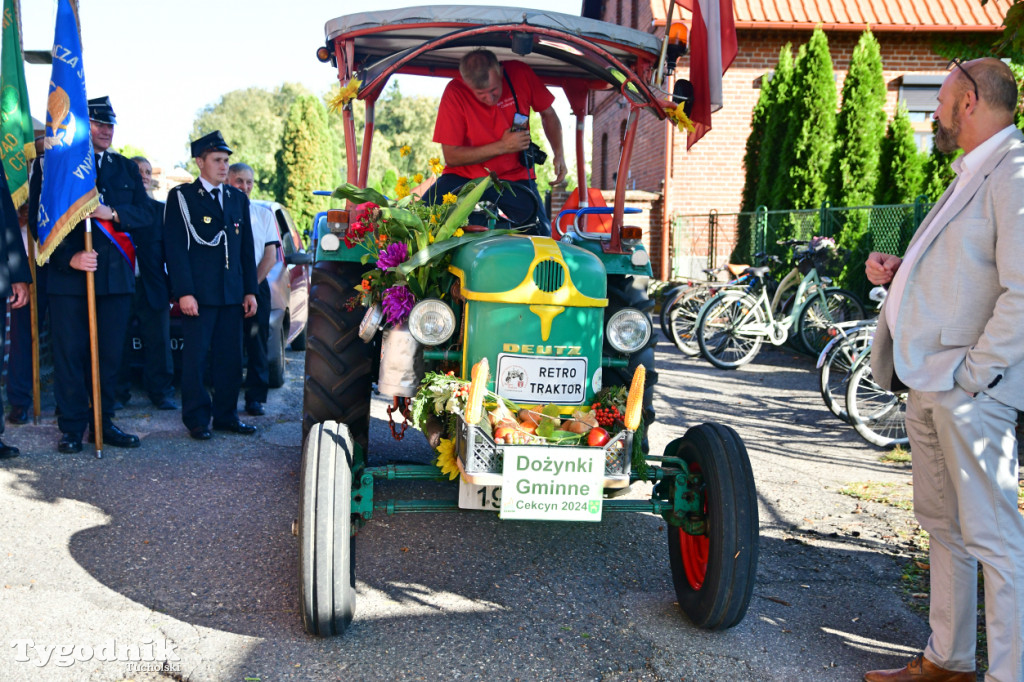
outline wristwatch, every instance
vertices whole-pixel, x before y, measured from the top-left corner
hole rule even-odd
[[[120,223],[118,214],[116,210],[112,208],[112,221]]]

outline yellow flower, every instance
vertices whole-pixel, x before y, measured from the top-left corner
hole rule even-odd
[[[336,113],[353,99],[357,94],[362,81],[352,78],[341,88],[338,93],[328,104],[328,108],[332,113]]]
[[[446,193],[443,197],[443,205],[455,204],[457,200],[457,196],[452,193]]]
[[[436,465],[441,469],[442,474],[448,476],[449,480],[453,480],[460,474],[457,464],[457,457],[455,453],[455,445],[454,440],[441,438],[437,449],[438,455],[435,461]]]
[[[435,242],[435,238],[434,234],[430,234],[428,238],[429,243],[433,243]]]
[[[428,161],[429,166],[431,171],[434,175],[441,175],[444,170],[444,165],[440,161],[440,157],[431,157]]]
[[[454,233],[455,238],[456,237],[460,237],[464,235],[464,231],[462,228],[458,228]]]
[[[669,105],[665,106],[665,111],[666,115],[678,128],[679,132],[694,132],[695,128],[694,124],[684,111],[684,107],[685,103],[681,102],[677,106]]]
[[[401,157],[405,157],[411,154],[411,146],[407,145],[403,145],[400,149],[400,155]]]
[[[438,218],[435,214],[431,214],[429,218],[429,220],[430,224],[434,225],[438,224]]]
[[[416,173],[413,178],[413,182],[418,185],[419,184],[423,182],[424,177],[422,173]]]
[[[401,182],[396,185],[395,192],[398,198],[401,199],[411,194],[411,191],[407,184]]]
[[[408,183],[408,177],[404,176],[400,176],[397,181],[397,184],[402,185],[407,185]]]

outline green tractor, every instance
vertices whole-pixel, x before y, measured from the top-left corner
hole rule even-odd
[[[752,591],[758,556],[758,511],[752,471],[745,447],[734,429],[718,424],[695,425],[657,457],[648,452],[646,429],[653,422],[654,345],[647,285],[652,272],[639,228],[624,226],[625,181],[642,111],[664,119],[672,112],[672,96],[658,93],[663,74],[685,46],[665,46],[646,33],[585,18],[524,9],[440,6],[352,14],[329,21],[319,59],[335,66],[348,99],[341,101],[349,177],[317,231],[309,310],[304,392],[300,535],[301,608],[306,631],[321,636],[342,634],[355,616],[355,534],[375,514],[491,509],[507,520],[599,520],[603,512],[634,511],[660,514],[667,522],[670,566],[680,606],[696,625],[710,629],[729,628],[744,618]],[[432,242],[402,267],[372,269],[365,246],[367,224],[421,226],[408,200],[392,201],[367,189],[374,104],[394,73],[454,77],[461,55],[480,47],[526,62],[546,84],[564,89],[576,117],[576,168],[584,169],[583,122],[591,91],[618,91],[630,105],[612,208],[587,206],[586,176],[579,171],[581,206],[556,223],[552,236],[535,236],[465,224],[489,180],[469,187],[447,214],[458,229],[442,247]],[[431,444],[451,458],[436,465],[390,464],[372,467],[368,460],[371,398],[375,383],[379,394],[395,398],[391,408],[422,427]],[[417,300],[403,324],[391,324],[369,294],[377,277],[398,272],[408,275]],[[440,480],[450,472],[460,480],[450,500],[391,500],[380,495],[388,480]],[[413,265],[433,281],[443,274],[445,286],[430,297],[414,282]],[[364,101],[367,122],[358,156],[352,99]],[[648,500],[624,496],[637,481],[654,483]],[[687,82],[680,80],[675,89],[677,109],[684,111]]]

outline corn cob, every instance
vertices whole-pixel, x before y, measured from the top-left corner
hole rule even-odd
[[[480,421],[482,415],[483,401],[486,389],[488,379],[489,369],[487,358],[482,358],[478,363],[474,365],[471,371],[471,381],[468,396],[465,416],[468,424],[475,425]]]
[[[639,427],[643,402],[645,379],[645,366],[641,364],[636,367],[628,394],[627,401],[623,423],[627,429],[634,431]]]

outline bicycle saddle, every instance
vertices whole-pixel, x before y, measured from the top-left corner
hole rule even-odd
[[[763,278],[771,269],[767,266],[760,266],[758,267],[753,267],[747,268],[744,272],[753,276],[759,279]]]

